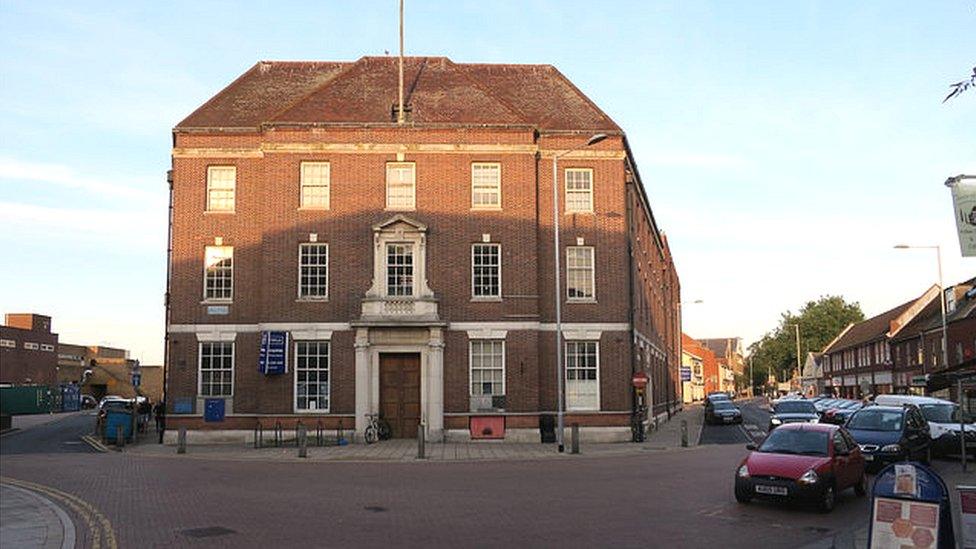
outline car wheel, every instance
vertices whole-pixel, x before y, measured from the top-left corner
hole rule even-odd
[[[750,503],[752,498],[748,491],[740,489],[739,487],[736,487],[734,491],[735,493],[735,498],[737,502],[742,504],[746,504]]]
[[[863,472],[857,484],[854,487],[855,494],[859,497],[865,496],[867,492],[867,476]]]
[[[835,503],[835,491],[833,485],[827,485],[821,495],[819,505],[820,511],[824,513],[829,513],[833,510]]]

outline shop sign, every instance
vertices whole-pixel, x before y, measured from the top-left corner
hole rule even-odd
[[[680,367],[680,375],[681,381],[691,381],[692,377],[692,372],[690,367]]]
[[[958,182],[952,186],[952,193],[955,217],[961,252],[962,257],[976,257],[976,185],[964,184]]]
[[[280,331],[265,331],[262,332],[259,356],[259,371],[264,375],[283,374],[287,372],[287,360],[288,332]]]

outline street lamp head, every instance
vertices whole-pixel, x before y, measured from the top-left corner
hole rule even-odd
[[[896,249],[908,249],[912,248],[908,245],[904,244],[898,244],[893,247]]]
[[[590,137],[585,146],[590,146],[600,142],[604,140],[608,137],[606,133],[597,133]]]

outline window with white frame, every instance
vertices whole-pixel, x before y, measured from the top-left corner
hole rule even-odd
[[[54,346],[50,344],[41,344],[40,347],[41,350],[47,352],[53,352],[54,350]]]
[[[329,248],[327,243],[301,243],[299,250],[299,299],[328,299]]]
[[[593,173],[592,169],[570,168],[565,170],[566,198],[566,212],[593,212],[593,194],[592,179]]]
[[[37,350],[39,349],[39,345],[37,343],[29,342],[25,342],[24,344],[24,348],[30,350]]]
[[[598,353],[598,341],[567,341],[565,345],[566,403],[567,409],[599,409]]]
[[[500,244],[478,243],[472,245],[472,298],[501,298],[500,282],[501,273]]]
[[[199,392],[200,396],[219,397],[228,397],[233,395],[234,346],[234,342],[201,342],[199,354]]]
[[[489,397],[486,407],[491,407],[490,397],[499,397],[505,395],[505,367],[504,340],[486,340],[470,340],[470,396],[475,397]]]
[[[330,408],[330,343],[326,341],[297,341],[295,357],[295,411],[321,411],[328,412]]]
[[[387,248],[387,296],[413,296],[413,248],[411,243],[388,243]]]
[[[472,192],[472,209],[501,209],[501,174],[500,163],[472,163],[471,168]]]
[[[394,210],[415,210],[416,183],[415,178],[415,163],[396,162],[387,164],[387,191],[386,208]]]
[[[233,297],[233,247],[227,246],[207,246],[205,251],[204,300],[221,301],[230,301]]]
[[[301,162],[300,207],[308,209],[330,209],[330,162]]]
[[[589,246],[567,247],[566,254],[567,288],[567,296],[569,300],[591,300],[595,299],[594,258],[594,248]]]
[[[234,212],[235,204],[236,167],[230,166],[209,166],[207,172],[207,211],[214,212]]]
[[[15,340],[7,339],[0,339],[0,347],[11,348],[16,348],[16,344]]]

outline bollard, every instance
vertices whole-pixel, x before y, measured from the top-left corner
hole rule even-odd
[[[298,448],[299,446],[298,455],[299,458],[307,458],[307,431],[305,426],[299,423],[297,436],[298,440]]]
[[[274,428],[275,434],[274,432],[275,442],[275,447],[282,447],[282,426],[280,421],[276,421]]]
[[[295,428],[295,440],[296,448],[299,444],[299,437],[300,431],[304,426],[300,419],[297,421]]]
[[[418,443],[418,450],[417,459],[426,459],[425,450],[425,431],[424,424],[421,423],[418,427],[417,433]]]
[[[259,420],[255,425],[254,431],[253,444],[255,449],[261,448],[260,440],[260,436],[261,424]]]
[[[116,425],[116,446],[120,449],[124,448],[125,442],[123,431],[123,425]]]
[[[187,435],[186,428],[181,426],[178,433],[178,437],[177,454],[186,454],[186,439]]]
[[[580,428],[578,423],[573,423],[571,427],[571,454],[580,454]]]
[[[688,429],[687,420],[681,420],[681,447],[688,447]]]

